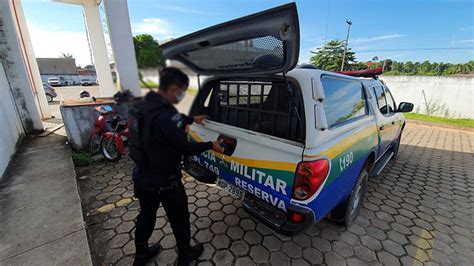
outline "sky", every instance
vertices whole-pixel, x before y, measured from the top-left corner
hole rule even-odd
[[[390,59],[397,61],[423,61],[461,63],[474,59],[474,0],[318,0],[296,0],[300,25],[300,54],[299,63],[308,63],[311,53],[328,41],[334,39],[345,39],[347,32],[346,19],[352,20],[352,25],[348,44],[356,54],[356,61],[367,61],[377,56],[379,60]],[[287,3],[288,1],[270,0],[128,0],[131,25],[133,34],[147,33],[153,35],[158,41],[170,38],[176,38],[213,25]],[[51,2],[47,0],[22,0],[23,6],[34,48],[37,57],[57,57],[62,53],[71,53],[76,59],[76,63],[83,66],[91,63],[81,6]],[[104,24],[106,25],[104,12],[101,8]]]

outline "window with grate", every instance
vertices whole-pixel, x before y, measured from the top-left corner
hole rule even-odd
[[[290,101],[291,97],[296,105],[302,121],[304,121],[302,102],[300,93],[293,84],[290,84],[291,96],[288,90],[287,84],[283,81],[255,81],[251,82],[243,81],[220,81],[214,85],[213,94],[208,110],[210,119],[222,123],[263,133],[282,138],[299,142],[304,142],[304,125],[301,125],[297,118],[294,108]]]
[[[281,40],[272,36],[266,36],[234,42],[202,49],[185,53],[181,56],[203,70],[208,70],[233,71],[237,70],[250,72],[256,70],[278,68],[282,66],[285,60],[284,49],[284,42]]]

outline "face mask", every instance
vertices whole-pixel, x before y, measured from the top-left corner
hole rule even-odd
[[[177,100],[179,102],[180,102],[185,98],[186,92],[182,90],[180,90],[180,92],[177,96],[176,94]]]

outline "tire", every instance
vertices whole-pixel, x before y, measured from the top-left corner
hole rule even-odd
[[[47,102],[50,103],[52,102],[54,98],[53,97],[52,95],[48,94],[46,94]]]
[[[115,162],[119,161],[121,159],[122,155],[118,150],[118,148],[115,142],[112,138],[102,138],[101,145],[100,144],[102,154],[106,159],[110,161]]]
[[[99,153],[101,150],[101,148],[102,134],[98,133],[96,133],[89,138],[88,147],[88,151],[92,154],[94,155]]]
[[[401,141],[403,131],[401,131],[397,139],[396,143],[393,147],[392,149],[394,153],[394,154],[392,158],[392,159],[396,159],[398,155],[400,143]]]
[[[348,227],[352,225],[356,219],[359,213],[365,195],[368,177],[367,169],[364,168],[360,173],[348,198],[340,205],[334,209],[331,213],[330,218],[335,221]]]

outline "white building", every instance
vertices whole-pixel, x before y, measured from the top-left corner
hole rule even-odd
[[[11,1],[0,1],[0,109],[0,179],[8,165],[20,142],[25,135],[32,132],[43,130],[40,113],[36,99],[44,94],[43,88],[37,86],[32,80],[33,72],[25,63],[27,57],[25,49],[20,45],[21,39],[17,33],[15,21],[15,12],[12,12],[11,5]],[[50,110],[44,110],[46,114]]]

